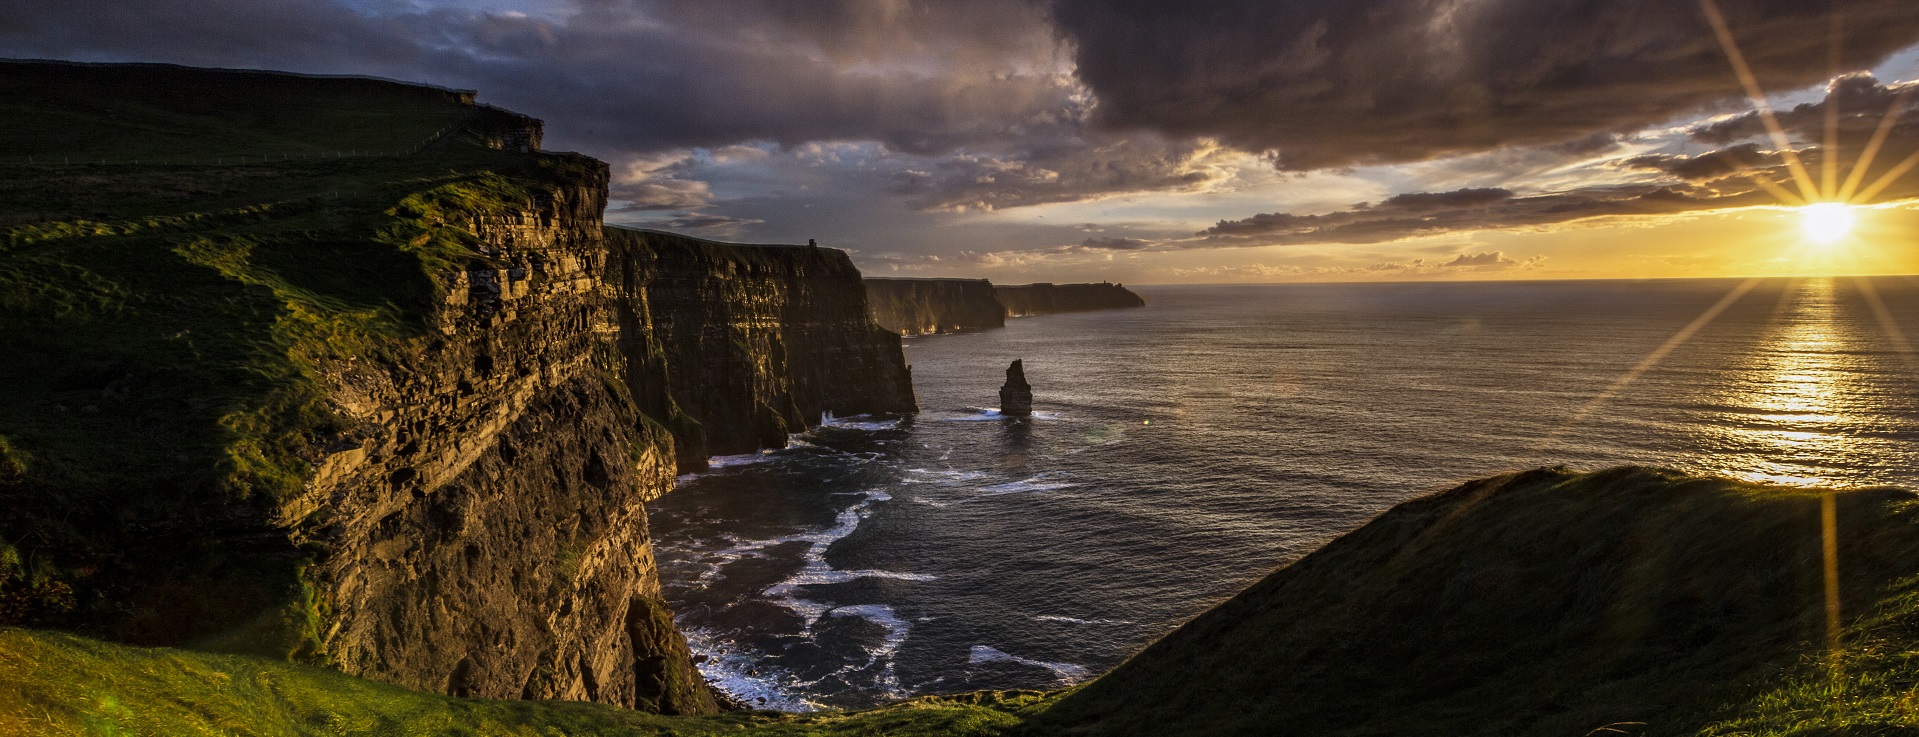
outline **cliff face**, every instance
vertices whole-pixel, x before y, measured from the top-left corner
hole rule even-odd
[[[1088,284],[1037,284],[1014,286],[998,285],[994,287],[997,299],[1004,305],[1008,316],[1028,316],[1067,312],[1088,311],[1144,306],[1144,300],[1122,286],[1110,283]]]
[[[539,121],[472,104],[471,96],[387,83],[161,67],[0,63],[0,84],[21,106],[56,111],[60,125],[30,129],[42,163],[0,162],[0,337],[24,357],[0,363],[0,624],[63,627],[119,640],[288,657],[415,688],[480,697],[590,700],[682,714],[716,710],[660,597],[642,504],[672,487],[674,439],[635,404],[629,385],[665,384],[666,364],[628,359],[623,339],[652,334],[648,323],[630,323],[601,226],[607,167],[579,156],[538,154]],[[813,335],[811,359],[862,367],[870,357]],[[309,143],[404,154],[300,157]],[[49,166],[43,154],[69,148],[108,163]],[[814,390],[824,404],[859,406],[830,389]],[[339,110],[384,124],[342,127]],[[790,322],[822,304],[795,297]],[[698,387],[703,366],[690,367],[680,380]],[[711,293],[703,297],[759,299],[758,293]],[[836,307],[820,329],[844,327]],[[156,150],[179,158],[155,165]],[[903,382],[903,365],[883,379]]]
[[[658,232],[608,228],[609,279],[622,286],[621,313],[629,389],[641,408],[670,428],[679,443],[682,466],[703,467],[707,456],[783,447],[789,435],[818,424],[824,414],[910,413],[917,410],[898,335],[872,324],[858,271],[843,251],[799,246],[732,245]]]
[[[865,278],[864,282],[871,316],[883,328],[904,335],[930,334],[1003,327],[1006,309],[995,296],[995,289],[989,281],[982,279]]]
[[[312,578],[332,616],[324,653],[346,671],[416,688],[470,696],[598,701],[678,713],[706,713],[715,709],[677,633],[659,626],[662,604],[642,504],[671,489],[675,472],[671,438],[643,419],[607,370],[619,364],[611,344],[617,328],[601,273],[607,258],[599,231],[604,175],[527,203],[521,211],[473,223],[480,259],[455,275],[438,314],[437,335],[386,361],[356,362],[333,376],[331,397],[353,427],[347,447],[326,457],[291,517],[324,512],[330,521],[315,537],[328,547]]]

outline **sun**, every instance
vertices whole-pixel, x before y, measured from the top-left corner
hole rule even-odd
[[[1802,231],[1809,240],[1824,245],[1834,244],[1848,237],[1853,231],[1857,219],[1851,207],[1842,203],[1828,202],[1809,205],[1799,208]]]

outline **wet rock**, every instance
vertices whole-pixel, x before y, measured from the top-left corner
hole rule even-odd
[[[1023,417],[1032,415],[1032,391],[1023,374],[1023,360],[1014,360],[1006,371],[1006,381],[1000,390],[1000,411],[1002,415]]]

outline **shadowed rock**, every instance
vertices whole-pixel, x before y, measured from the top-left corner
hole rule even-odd
[[[1000,391],[1001,414],[1007,416],[1030,416],[1032,412],[1032,393],[1031,388],[1024,378],[1022,360],[1014,360],[1006,371],[1007,379]]]

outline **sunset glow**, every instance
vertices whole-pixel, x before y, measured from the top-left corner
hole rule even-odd
[[[1820,203],[1800,208],[1801,227],[1805,237],[1816,244],[1833,245],[1852,235],[1856,222],[1856,215],[1850,206],[1839,203]]]

